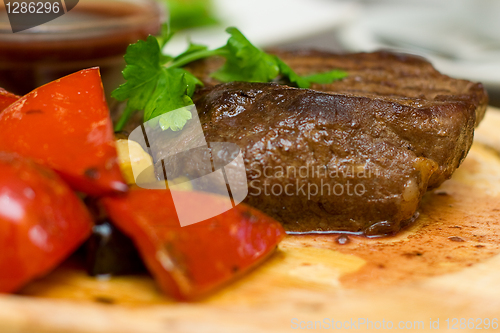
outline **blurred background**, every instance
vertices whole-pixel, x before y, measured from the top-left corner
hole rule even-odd
[[[255,44],[261,47],[310,48],[341,52],[369,51],[387,49],[420,55],[429,59],[438,70],[450,76],[483,82],[490,93],[490,104],[500,106],[500,0],[379,0],[349,1],[327,0],[80,0],[79,4],[67,14],[41,26],[13,34],[9,26],[5,8],[0,7],[0,85],[21,95],[39,85],[81,68],[97,65],[101,67],[107,91],[119,85],[124,64],[122,57],[127,45],[158,31],[161,22],[170,17],[171,28],[179,31],[167,46],[165,52],[175,53],[183,51],[189,40],[213,47],[224,45],[227,39],[224,29],[229,26],[236,26]]]
[[[290,48],[301,47],[318,47],[343,52],[366,52],[383,49],[420,55],[428,59],[441,72],[453,77],[482,82],[488,90],[490,97],[490,105],[500,106],[500,1],[496,0],[381,0],[357,1],[353,14],[348,21],[341,24],[328,32],[317,34],[311,38],[283,45]]]

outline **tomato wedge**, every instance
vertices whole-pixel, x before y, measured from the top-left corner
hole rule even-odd
[[[180,300],[193,300],[204,296],[258,264],[270,254],[285,235],[285,231],[278,222],[264,214],[244,204],[240,204],[220,215],[198,223],[180,227],[171,193],[167,190],[132,189],[127,195],[120,197],[110,197],[102,199],[104,206],[112,221],[133,240],[148,268],[164,292]],[[220,204],[221,199],[215,196],[198,192],[187,192],[176,192],[176,200],[181,196],[196,209]]]
[[[2,88],[0,88],[0,112],[16,101],[21,97],[9,92]]]
[[[24,159],[8,154],[0,153],[0,243],[2,247],[0,254],[0,292],[14,292],[31,280],[47,273],[69,256],[90,234],[92,226],[92,221],[90,215],[81,201],[67,185],[51,170]]]
[[[119,168],[111,121],[103,90],[98,68],[91,68],[69,75],[38,88],[19,99],[0,113],[0,151],[14,152],[47,166],[57,172],[73,189],[93,195],[102,195],[114,192],[125,192],[127,188]]]

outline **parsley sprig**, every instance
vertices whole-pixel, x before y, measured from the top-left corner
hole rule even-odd
[[[158,117],[159,125],[163,130],[170,129],[174,131],[181,130],[186,123],[191,118],[191,114],[185,107],[193,104],[192,97],[197,86],[203,86],[201,81],[182,67],[194,61],[214,56],[223,56],[226,60],[225,64],[210,76],[222,82],[240,81],[255,82],[269,82],[274,80],[278,77],[283,77],[299,88],[309,88],[312,83],[327,84],[347,76],[346,72],[339,70],[305,76],[301,76],[296,73],[277,56],[266,53],[249,42],[247,38],[237,28],[231,27],[226,30],[230,35],[226,45],[210,51],[206,46],[191,43],[186,51],[175,57],[163,54],[161,50],[173,35],[164,27],[160,37],[149,36],[146,41],[140,41],[129,46],[125,56],[126,66],[123,73],[126,82],[112,92],[112,97],[120,101],[128,100],[126,108],[114,129],[121,130],[134,112],[144,109],[144,122]]]

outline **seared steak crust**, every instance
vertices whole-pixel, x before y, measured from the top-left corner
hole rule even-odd
[[[279,56],[300,74],[307,74],[339,68],[349,72],[348,78],[326,85],[314,85],[309,89],[298,89],[274,83],[231,83],[218,85],[207,75],[219,63],[217,59],[194,64],[189,69],[204,80],[208,87],[198,91],[194,99],[207,142],[233,142],[243,149],[249,187],[247,202],[281,221],[289,231],[344,231],[378,235],[396,232],[415,216],[420,200],[427,189],[436,187],[449,178],[465,157],[472,143],[474,128],[482,118],[487,104],[487,96],[482,85],[463,80],[452,79],[439,73],[427,61],[416,57],[382,52],[365,54],[340,55],[318,52],[278,52]],[[162,156],[154,156],[158,162]]]

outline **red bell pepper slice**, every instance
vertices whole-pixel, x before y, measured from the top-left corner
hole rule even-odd
[[[16,101],[21,97],[9,92],[2,88],[0,88],[0,112]]]
[[[0,113],[0,151],[14,152],[33,159],[37,162],[47,166],[57,172],[73,189],[93,195],[102,195],[118,191],[123,192],[128,190],[119,168],[111,121],[103,90],[98,68],[91,68],[70,75],[54,81],[38,88],[16,101]]]
[[[89,236],[92,226],[92,221],[89,213],[81,201],[67,185],[51,170],[24,159],[0,152],[0,243],[2,247],[0,254],[0,292],[12,292],[16,291],[32,279],[45,275],[65,259]]]
[[[222,214],[201,222],[183,227],[180,226],[170,191],[161,190],[132,189],[127,195],[119,197],[109,197],[102,200],[105,208],[112,221],[133,240],[147,266],[164,292],[180,300],[193,300],[204,296],[252,268],[268,256],[285,236],[285,231],[278,222],[266,215],[244,204],[240,204]],[[179,192],[176,199],[180,196],[192,204],[192,209],[201,209],[205,206],[219,205],[221,198],[198,192]]]

